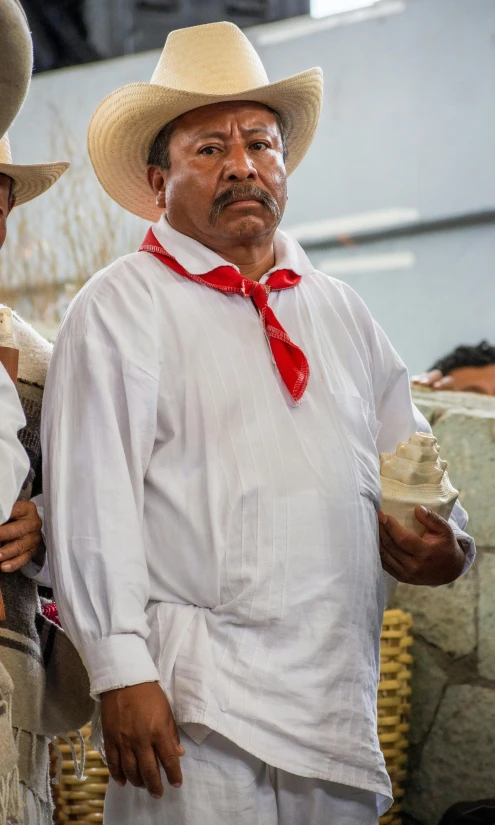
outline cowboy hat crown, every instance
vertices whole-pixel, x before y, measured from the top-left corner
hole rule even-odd
[[[147,160],[153,141],[164,125],[190,110],[215,103],[244,100],[263,104],[277,111],[285,127],[288,154],[286,166],[288,175],[298,166],[310,146],[318,122],[322,98],[322,73],[318,67],[277,82],[270,83],[260,58],[252,45],[240,29],[232,23],[222,22],[180,29],[170,33],[150,82],[130,84],[108,95],[97,108],[90,123],[88,133],[88,151],[99,181],[110,196],[127,210],[148,220],[157,221],[161,214],[147,180]]]
[[[174,31],[169,34],[160,58],[151,80],[151,84],[156,84],[173,89],[196,93],[200,88],[202,93],[216,95],[221,94],[230,95],[268,85],[268,77],[259,56],[247,38],[236,25],[229,23],[220,23],[187,28]]]
[[[32,72],[33,56],[32,42],[26,17],[18,0],[0,0],[0,138],[5,133],[12,123],[20,108],[27,92]]]

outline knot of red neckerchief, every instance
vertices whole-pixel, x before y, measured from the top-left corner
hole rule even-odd
[[[245,278],[234,267],[227,264],[218,267],[202,275],[195,275],[189,272],[161,246],[153,232],[149,229],[139,251],[146,251],[152,254],[178,274],[198,283],[225,293],[237,294],[252,299],[259,312],[261,323],[267,335],[273,357],[283,381],[293,399],[298,403],[301,399],[308,383],[310,371],[306,357],[300,348],[294,344],[278,321],[273,311],[268,304],[269,292],[295,287],[302,278],[290,270],[281,269],[272,273],[264,284]]]

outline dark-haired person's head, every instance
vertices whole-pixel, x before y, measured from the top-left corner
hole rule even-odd
[[[495,347],[484,340],[475,346],[461,345],[448,354],[436,361],[427,373],[412,378],[413,383],[423,386],[428,386],[435,390],[447,390],[471,392],[495,396]]]

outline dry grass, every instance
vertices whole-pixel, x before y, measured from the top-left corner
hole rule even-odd
[[[0,302],[9,304],[25,317],[52,327],[59,322],[69,302],[88,278],[116,258],[137,248],[145,232],[145,224],[124,211],[108,197],[98,183],[85,150],[68,130],[61,114],[54,108],[52,158],[71,160],[71,168],[50,191],[32,202],[13,210],[8,220],[8,239],[0,255]]]

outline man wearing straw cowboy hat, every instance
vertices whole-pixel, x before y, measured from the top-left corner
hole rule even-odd
[[[48,542],[57,600],[64,624],[87,665],[94,695],[100,698],[102,734],[112,777],[105,806],[106,824],[229,825],[371,825],[389,805],[391,791],[377,737],[375,713],[379,640],[385,589],[378,544],[379,454],[426,425],[411,405],[406,369],[351,288],[316,272],[299,245],[277,229],[286,204],[286,178],[302,160],[311,143],[321,108],[322,80],[319,68],[270,84],[258,56],[237,26],[219,23],[171,32],[150,84],[136,83],[112,93],[97,108],[89,129],[89,151],[100,183],[123,208],[154,222],[139,251],[120,259],[91,279],[74,302],[62,326],[48,376],[43,425]],[[382,526],[382,561],[387,571],[404,580],[436,585],[456,578],[469,561],[470,540],[457,526],[418,510],[426,531],[422,540],[390,521]]]

